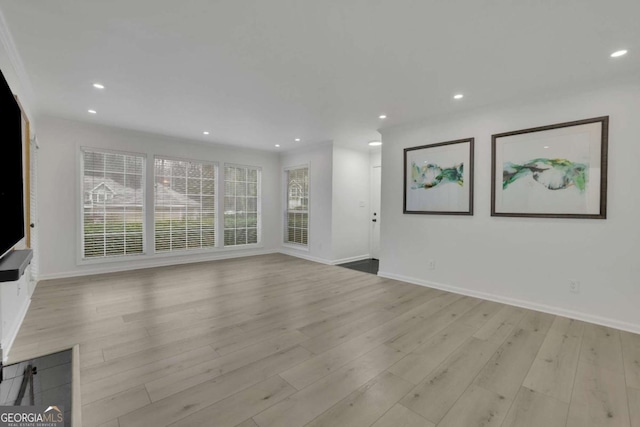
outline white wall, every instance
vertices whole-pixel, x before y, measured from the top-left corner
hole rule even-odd
[[[381,166],[382,160],[382,154],[381,147],[374,147],[369,150],[370,167]]]
[[[326,263],[331,263],[332,257],[332,188],[333,146],[330,142],[323,144],[282,153],[280,159],[280,166],[281,188],[279,209],[280,231],[279,240],[282,252],[301,257]],[[296,245],[287,245],[283,243],[284,239],[284,211],[286,192],[286,182],[284,176],[284,168],[307,165],[309,169],[309,191],[310,205],[308,247],[304,248]]]
[[[434,121],[383,130],[382,160],[383,164],[382,211],[383,217],[381,275],[504,301],[640,332],[640,236],[638,184],[640,180],[640,82],[635,81],[553,100],[540,101],[530,105],[514,105],[477,112],[463,116],[441,117]],[[608,220],[501,218],[490,216],[491,134],[593,117],[610,115],[609,149]],[[475,213],[472,217],[402,215],[403,148],[467,137],[476,137]],[[581,281],[581,293],[572,295],[568,288],[570,278]],[[426,270],[425,259],[435,259],[435,271]]]
[[[280,241],[280,191],[280,169],[278,155],[270,152],[201,144],[163,136],[44,116],[38,118],[39,157],[38,188],[40,223],[39,243],[42,255],[40,262],[40,278],[64,277],[213,259],[277,251]],[[218,162],[219,168],[224,167],[224,162],[262,167],[262,243],[259,248],[250,250],[226,249],[217,249],[196,254],[186,251],[177,255],[153,254],[153,232],[147,231],[147,253],[130,260],[115,258],[108,262],[84,263],[79,260],[79,147],[90,147],[147,154],[147,165],[152,164],[154,155],[165,155],[174,157]],[[154,196],[147,185],[146,203],[148,211],[151,216]],[[147,167],[147,181],[153,183],[153,167]]]
[[[343,147],[334,146],[333,155],[333,200],[332,213],[333,261],[337,263],[345,262],[368,258],[370,250],[370,222],[369,218],[370,202],[370,162],[368,150],[359,151]]]

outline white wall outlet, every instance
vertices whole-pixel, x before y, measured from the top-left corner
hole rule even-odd
[[[569,288],[570,292],[578,294],[579,292],[580,294],[580,281],[573,279],[571,280],[569,280]]]
[[[428,270],[435,270],[435,260],[431,259],[429,261],[428,259],[427,266]]]

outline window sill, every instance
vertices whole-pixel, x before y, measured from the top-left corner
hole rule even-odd
[[[221,254],[245,250],[265,249],[261,243],[256,244],[228,247],[219,247],[206,249],[183,250],[172,252],[155,252],[151,254],[142,254],[126,256],[117,256],[100,258],[86,259],[82,258],[78,260],[77,265],[84,265],[107,264],[119,262],[126,263],[136,261],[145,261],[157,259],[176,258],[217,254]]]

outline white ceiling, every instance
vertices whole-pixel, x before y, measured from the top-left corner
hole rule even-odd
[[[274,144],[281,144],[281,150],[328,140],[364,147],[369,140],[380,138],[376,129],[422,117],[473,108],[544,91],[552,92],[627,75],[640,69],[640,0],[457,0],[0,0],[0,5],[36,95],[35,108],[38,112],[204,141],[275,150]],[[627,56],[613,60],[608,54],[622,48],[630,49]],[[102,82],[107,89],[98,92],[91,83]],[[466,97],[456,102],[451,97],[461,91]],[[384,112],[390,117],[383,122],[377,117]],[[88,115],[87,109],[97,109],[98,115]]]

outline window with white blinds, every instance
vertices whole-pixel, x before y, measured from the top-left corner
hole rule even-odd
[[[253,167],[246,167],[226,165],[224,177],[225,192],[224,197],[224,246],[231,246],[251,244],[257,244],[260,240],[260,195],[261,173],[260,169]]]
[[[145,157],[141,155],[105,152],[88,149],[82,149],[82,191],[83,195],[82,208],[82,251],[84,259],[140,254],[144,253],[143,231],[145,191],[144,186]]]
[[[164,252],[215,247],[216,199],[216,182],[217,168],[215,164],[196,161],[188,161],[155,157],[155,252]]]
[[[309,195],[309,171],[308,167],[286,169],[287,195],[285,234],[284,238],[286,243],[290,243],[304,245],[308,244]]]

